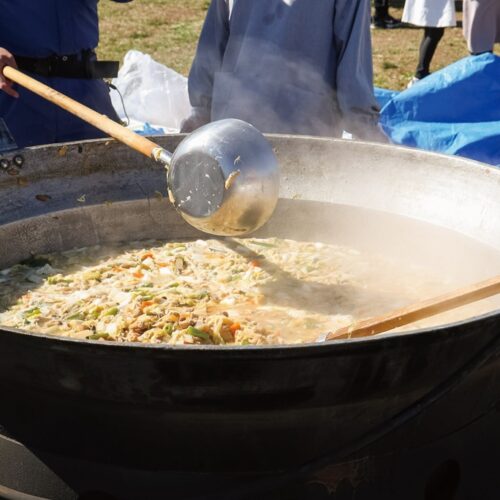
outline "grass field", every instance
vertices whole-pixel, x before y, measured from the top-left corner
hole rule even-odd
[[[188,73],[209,0],[137,0],[128,4],[121,4],[104,0],[100,1],[101,28],[101,41],[99,49],[99,57],[121,60],[128,50],[136,49],[149,54],[158,61],[185,75]],[[374,55],[375,85],[385,88],[403,89],[415,70],[422,30],[406,27],[393,30],[372,30]],[[434,58],[432,70],[441,68],[467,55],[467,51],[460,27],[447,30]],[[395,17],[401,17],[403,1],[397,0],[391,3],[399,7],[390,10]]]

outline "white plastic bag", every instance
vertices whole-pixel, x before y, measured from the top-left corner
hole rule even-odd
[[[124,59],[123,65],[113,83],[119,90],[123,97],[125,108],[131,123],[132,128],[137,129],[139,124],[147,124],[156,128],[160,127],[166,132],[178,132],[183,120],[189,116],[191,111],[188,95],[186,78],[173,70],[155,61],[149,55],[133,50],[127,53]],[[126,119],[126,117],[120,97],[117,91],[111,90],[112,104],[121,119]]]

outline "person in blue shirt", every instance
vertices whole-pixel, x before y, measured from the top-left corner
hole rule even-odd
[[[337,137],[345,131],[360,139],[386,142],[387,138],[378,126],[379,109],[373,90],[372,58],[370,32],[370,0],[211,0],[188,79],[188,89],[193,113],[183,122],[182,131],[189,132],[211,121],[227,118],[236,118],[249,122],[262,132]]]
[[[31,76],[99,112],[115,120],[119,120],[111,104],[108,87],[101,78],[116,76],[118,63],[97,62],[94,50],[99,40],[97,0],[0,0],[0,90],[0,115],[5,121],[19,147],[103,137],[101,132],[51,103],[22,88],[18,88],[3,77],[2,69],[6,65],[17,67]],[[124,3],[132,0],[112,0]]]

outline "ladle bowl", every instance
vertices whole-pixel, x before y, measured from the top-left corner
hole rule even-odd
[[[203,126],[185,138],[175,150],[167,175],[169,195],[176,208],[185,220],[194,227],[208,233],[218,235],[239,235],[251,232],[261,227],[271,216],[277,204],[279,188],[279,170],[277,161],[270,144],[255,127],[243,121],[234,119],[226,119]]]

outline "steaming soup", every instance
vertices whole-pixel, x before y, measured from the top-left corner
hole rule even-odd
[[[449,286],[418,267],[406,267],[404,272],[393,263],[373,255],[367,255],[346,246],[272,238],[261,238],[128,243],[118,247],[91,247],[40,256],[0,272],[0,324],[29,331],[85,339],[120,342],[235,345],[297,343],[313,341],[321,334],[422,298],[426,298]]]

